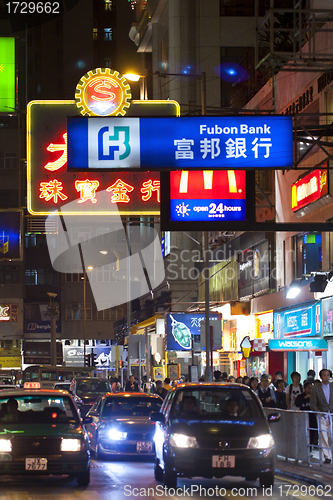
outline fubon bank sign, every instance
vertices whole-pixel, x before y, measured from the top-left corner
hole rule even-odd
[[[134,118],[120,117],[82,118],[78,119],[69,117],[67,121],[68,145],[68,168],[75,170],[132,168],[155,169],[211,169],[220,168],[229,170],[263,168],[287,168],[293,165],[292,118],[288,116],[242,116],[229,117]]]

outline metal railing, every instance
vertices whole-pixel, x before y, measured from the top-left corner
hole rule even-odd
[[[277,455],[287,459],[291,459],[313,465],[321,465],[325,462],[325,458],[332,459],[332,445],[333,441],[332,414],[308,411],[301,411],[283,410],[275,408],[263,408],[265,415],[274,412],[279,412],[281,416],[280,421],[271,425],[271,429],[275,444]],[[317,427],[313,421],[310,426],[310,414],[315,415]],[[333,466],[331,461],[331,467]]]

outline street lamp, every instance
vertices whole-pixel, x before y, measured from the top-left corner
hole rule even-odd
[[[54,304],[53,299],[57,297],[57,294],[52,292],[47,292],[47,294],[50,298],[50,304],[49,306],[51,318],[51,336],[50,357],[51,365],[56,367],[57,363],[57,359],[56,340],[56,314],[57,305]]]
[[[127,80],[136,82],[140,81],[140,100],[147,100],[148,98],[146,79],[146,77],[148,73],[148,71],[147,74],[139,75],[140,74],[128,73],[123,75]]]

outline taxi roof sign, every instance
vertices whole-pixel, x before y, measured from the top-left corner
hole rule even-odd
[[[41,382],[25,382],[23,388],[26,389],[39,389],[41,388],[40,383]]]

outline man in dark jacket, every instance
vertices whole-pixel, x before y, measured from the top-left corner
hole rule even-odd
[[[161,380],[157,380],[156,383],[156,387],[154,391],[154,393],[158,395],[164,399],[168,392],[163,386]]]
[[[133,375],[131,375],[128,380],[125,387],[125,392],[141,392],[138,384],[135,380]]]

